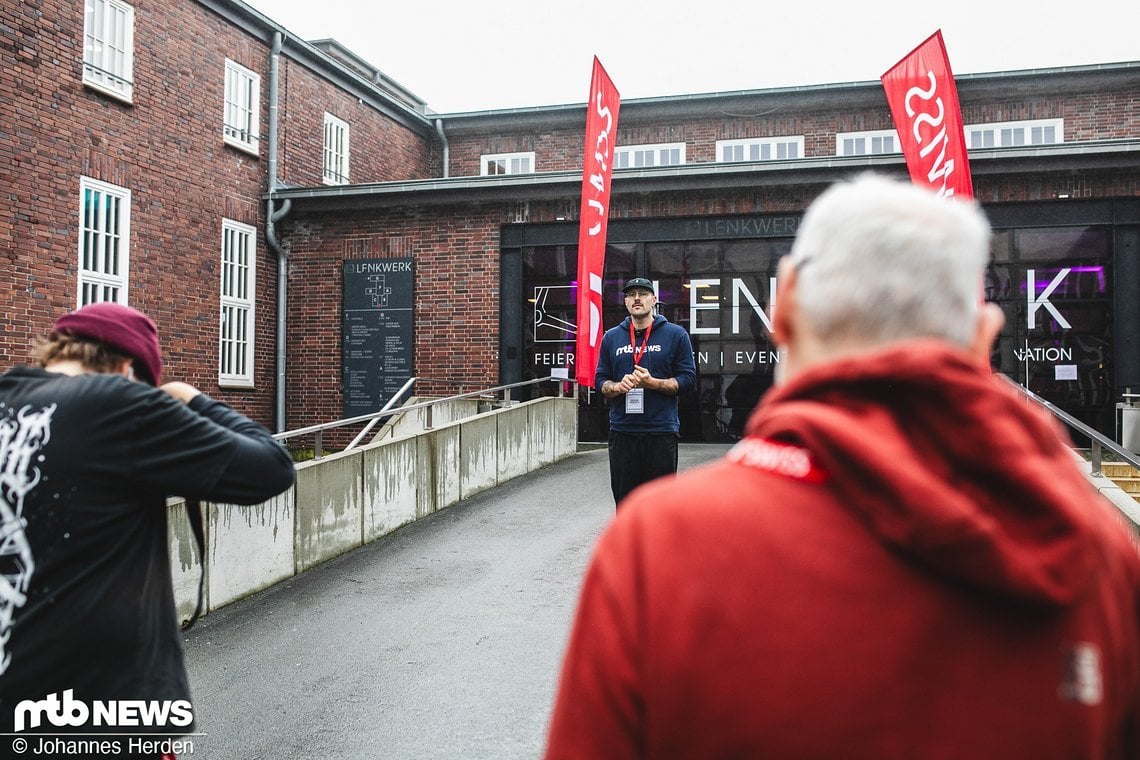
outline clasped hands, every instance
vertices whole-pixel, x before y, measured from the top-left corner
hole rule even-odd
[[[638,365],[634,365],[633,371],[623,376],[621,380],[614,383],[615,390],[620,393],[626,393],[635,388],[642,387],[651,388],[651,383],[654,379],[646,368]]]

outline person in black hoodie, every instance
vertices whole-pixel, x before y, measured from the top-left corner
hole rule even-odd
[[[92,750],[73,736],[95,737],[101,754],[115,742],[122,755],[130,754],[127,733],[171,737],[193,731],[194,719],[172,588],[167,529],[167,496],[255,505],[289,489],[295,481],[295,467],[286,450],[261,426],[183,381],[161,384],[162,360],[156,325],[145,314],[117,303],[96,303],[62,315],[36,353],[41,367],[17,366],[0,375],[0,725],[5,751],[22,741],[34,752],[45,734],[68,737],[58,748]]]
[[[595,377],[595,387],[610,401],[609,453],[612,491],[617,504],[637,486],[659,477],[675,474],[678,466],[677,446],[680,428],[677,396],[692,390],[695,383],[695,366],[691,342],[686,331],[655,312],[656,298],[652,282],[644,278],[632,278],[623,288],[628,317],[603,335]]]

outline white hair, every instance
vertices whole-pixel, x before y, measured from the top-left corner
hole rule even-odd
[[[982,277],[990,256],[991,227],[976,202],[936,196],[933,191],[867,173],[853,180],[835,184],[812,203],[805,214],[789,257],[797,272],[796,303],[809,328],[827,344],[877,345],[903,339],[925,337],[941,338],[960,346],[967,346],[973,334],[982,295]]]

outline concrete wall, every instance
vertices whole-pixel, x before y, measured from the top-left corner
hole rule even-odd
[[[398,409],[398,414],[388,420],[374,433],[373,442],[415,434],[425,430],[429,427],[438,427],[498,408],[502,405],[503,401],[475,398],[441,400],[429,407],[414,408],[406,410]],[[411,407],[434,399],[414,396],[407,400],[403,407]]]
[[[450,421],[431,430],[384,439],[348,453],[299,464],[297,484],[291,490],[255,507],[205,503],[207,548],[205,612],[222,607],[380,537],[408,523],[519,476],[569,456],[577,450],[577,400],[573,398],[542,398]],[[180,617],[187,619],[195,607],[201,567],[181,499],[169,503],[170,553],[176,600]],[[1106,477],[1092,475],[1090,464],[1074,454],[1093,486],[1135,527],[1140,542],[1140,504]]]
[[[292,489],[264,503],[252,506],[204,503],[206,544],[204,613],[268,587],[384,535],[408,523],[514,478],[573,454],[577,446],[577,399],[567,397],[538,399],[461,418],[458,409],[435,416],[432,430],[413,432],[412,426],[402,426],[403,435],[388,437],[352,451],[297,465],[297,482]],[[174,498],[169,502],[170,552],[176,602],[181,619],[189,618],[195,606],[201,567],[182,501]],[[469,406],[468,415],[480,407]]]
[[[1140,502],[1109,478],[1103,475],[1093,475],[1091,463],[1078,456],[1077,463],[1095,489],[1105,498],[1116,507],[1121,514],[1126,524],[1132,527],[1139,546],[1140,544]]]

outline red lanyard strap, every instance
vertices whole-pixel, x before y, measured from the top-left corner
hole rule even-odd
[[[630,322],[630,341],[633,352],[633,362],[635,367],[646,351],[653,324],[652,321],[646,329],[642,344],[639,348],[636,343],[635,332],[632,319]]]

